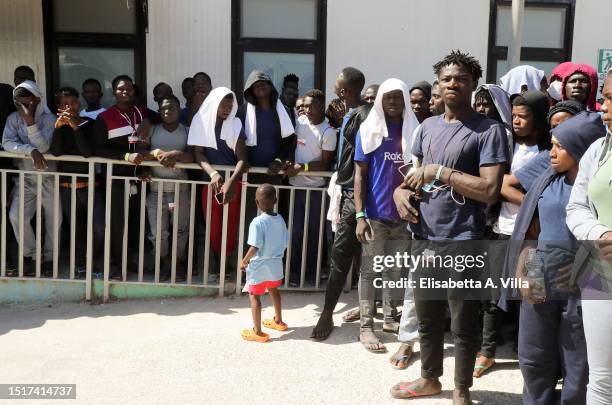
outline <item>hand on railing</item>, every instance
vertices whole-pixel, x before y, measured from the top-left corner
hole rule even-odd
[[[36,149],[35,149],[31,152],[31,156],[34,166],[35,169],[41,171],[45,171],[48,167],[47,161],[46,160],[42,154]]]
[[[152,182],[152,172],[149,170],[145,170],[141,172],[139,176],[139,180],[142,181],[149,183]]]
[[[133,164],[138,165],[142,163],[144,159],[143,155],[139,153],[132,153],[128,155],[127,161]]]

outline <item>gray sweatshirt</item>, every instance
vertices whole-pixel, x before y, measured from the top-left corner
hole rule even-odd
[[[581,159],[579,166],[579,171],[573,186],[569,202],[566,208],[567,214],[566,221],[567,225],[570,230],[578,240],[599,240],[604,233],[612,230],[598,220],[598,214],[589,197],[588,188],[590,182],[599,168],[611,157],[608,152],[612,146],[612,134],[608,128],[607,135],[603,138],[596,140],[589,148]]]
[[[15,159],[15,163],[18,168],[22,170],[33,170],[33,162],[29,157],[31,153],[35,149],[42,153],[46,153],[49,149],[51,144],[56,118],[53,114],[44,112],[37,117],[34,125],[28,127],[18,112],[13,112],[7,119],[2,138],[2,146],[5,151],[28,157],[25,159]],[[48,161],[48,171],[53,171],[56,167],[56,162]]]

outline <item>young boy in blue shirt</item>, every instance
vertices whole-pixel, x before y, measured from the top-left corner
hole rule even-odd
[[[288,231],[284,219],[274,211],[274,206],[277,200],[276,191],[270,184],[266,183],[258,187],[256,191],[256,205],[263,212],[251,222],[247,242],[250,247],[243,259],[240,266],[241,270],[246,272],[247,289],[249,293],[254,326],[252,329],[243,329],[242,334],[243,339],[250,341],[265,342],[269,341],[269,335],[261,331],[261,304],[259,296],[268,291],[271,297],[275,312],[274,318],[264,320],[263,325],[268,328],[283,331],[288,329],[287,325],[282,321],[281,308],[281,300],[278,288],[282,283],[283,273],[283,264],[282,259],[288,243]]]

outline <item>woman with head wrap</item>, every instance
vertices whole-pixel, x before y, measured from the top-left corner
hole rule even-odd
[[[561,392],[561,403],[585,404],[588,368],[579,297],[569,285],[568,280],[577,248],[576,240],[565,223],[566,209],[578,171],[578,165],[582,156],[592,143],[606,134],[598,114],[585,111],[559,125],[552,132],[551,166],[535,182],[526,195],[519,211],[506,258],[505,279],[516,278],[522,295],[518,351],[519,363],[524,381],[523,404],[553,404],[559,363],[564,380]],[[510,297],[518,298],[517,289],[505,290],[499,305],[506,310]]]
[[[508,185],[517,188],[522,188],[528,191],[535,180],[548,169],[550,162],[550,156],[547,151],[543,151],[534,158],[528,162],[525,166],[514,172],[508,180]],[[548,119],[551,128],[554,128],[562,122],[585,110],[584,104],[573,101],[562,101],[550,109],[548,113]]]
[[[591,257],[599,257],[605,260],[599,263],[612,263],[612,89],[612,70],[609,70],[602,92],[604,101],[601,110],[607,126],[607,134],[605,138],[598,139],[589,148],[580,162],[580,168],[567,207],[567,226],[578,240],[595,241],[595,248],[591,253]],[[612,403],[612,347],[609,340],[612,335],[612,275],[603,271],[598,271],[581,291],[583,316],[589,367],[589,380],[587,396],[587,404],[591,405],[608,404]],[[605,266],[593,266],[594,270],[602,270]]]
[[[597,111],[598,107],[596,102],[597,88],[598,84],[597,71],[589,65],[585,64],[573,64],[568,66],[565,71],[565,75],[562,81],[562,100],[571,100],[579,102],[585,106],[590,111]]]
[[[540,70],[528,65],[522,65],[514,68],[500,78],[500,86],[510,95],[523,93],[530,90],[542,90],[542,88],[546,88],[546,77],[544,71]]]
[[[237,101],[234,93],[226,87],[218,87],[211,91],[193,118],[189,131],[188,144],[194,146],[195,161],[210,178],[212,190],[211,202],[210,227],[211,249],[218,265],[222,248],[223,204],[229,204],[226,246],[226,251],[222,254],[231,255],[236,245],[236,239],[240,215],[240,200],[242,174],[248,170],[246,140],[241,121],[235,116],[237,111]],[[228,178],[217,171],[212,165],[235,166],[233,174]],[[205,219],[207,214],[208,196],[208,187],[204,186],[202,190],[202,207]]]

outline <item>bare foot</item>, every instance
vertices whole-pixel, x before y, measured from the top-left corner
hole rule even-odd
[[[387,351],[386,347],[382,343],[372,330],[360,330],[359,340],[366,349],[367,350],[374,353],[383,353]]]
[[[392,387],[390,393],[394,398],[403,399],[415,398],[419,397],[430,396],[439,394],[442,390],[441,384],[438,379],[430,379],[420,378],[416,380],[408,382],[401,382]]]
[[[323,310],[319,319],[310,336],[313,340],[321,341],[327,339],[331,333],[334,325],[332,316],[334,312],[326,310]]]
[[[413,349],[412,345],[407,344],[403,343],[393,355],[389,360],[391,364],[394,368],[402,370],[406,369],[409,365],[413,354]]]
[[[470,396],[469,389],[459,389],[455,388],[453,392],[453,396],[452,405],[472,405],[472,400],[471,402]]]

